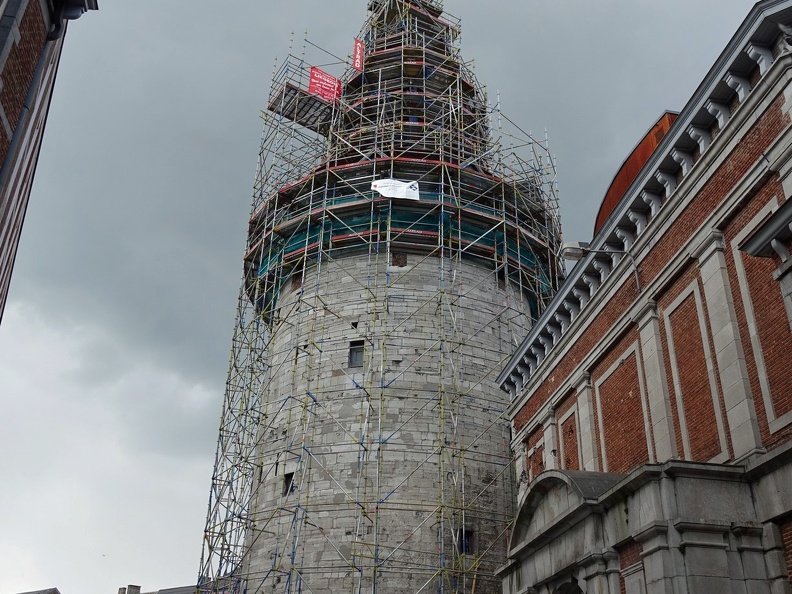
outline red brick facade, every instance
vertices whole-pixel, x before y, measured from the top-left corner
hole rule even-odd
[[[660,337],[663,348],[666,379],[669,389],[677,457],[701,461],[710,461],[722,452],[718,424],[725,417],[718,374],[712,372],[712,354],[714,350],[700,276],[698,267],[693,262],[665,294],[658,299],[658,309],[662,318]],[[673,342],[675,356],[671,359],[669,341]],[[683,440],[683,425],[686,429],[687,445]],[[713,388],[716,392],[716,403],[713,399]]]
[[[763,443],[768,448],[788,440],[792,433],[792,425],[775,432],[770,431],[768,419],[769,413],[762,397],[763,392],[768,390],[775,416],[779,417],[792,411],[792,374],[790,370],[792,335],[778,283],[772,280],[772,272],[778,265],[778,259],[758,258],[728,249],[726,255],[728,264],[730,288],[735,298],[737,319],[742,340]],[[739,215],[732,220],[724,232],[726,244],[730,246],[740,231],[758,216],[763,207],[785,199],[784,189],[776,177],[768,181]],[[744,269],[747,283],[747,302],[753,311],[754,323],[750,325],[738,274],[739,265]],[[751,328],[755,325],[761,355],[757,356],[751,338]],[[765,369],[760,372],[760,365]]]
[[[575,414],[573,414],[560,425],[561,439],[563,446],[563,468],[569,470],[580,470],[580,464],[578,451],[577,420]]]
[[[526,442],[527,453],[526,460],[526,469],[529,479],[533,479],[544,470],[544,448],[542,442],[542,431],[538,429],[529,436]]]
[[[637,337],[635,332],[632,332],[611,347],[609,354],[591,371],[592,380],[595,387],[595,405],[594,409],[598,451],[605,453],[601,463],[604,471],[622,473],[651,460],[647,444],[643,389],[639,377],[639,362],[640,352],[635,348]]]
[[[517,458],[531,452],[529,479],[520,483],[520,509],[510,552],[511,567],[531,577],[528,592],[552,594],[574,579],[584,592],[637,593],[740,591],[792,592],[792,295],[792,36],[778,30],[779,21],[792,26],[792,0],[765,0],[758,3],[650,157],[600,219],[601,227],[589,245],[570,246],[569,255],[583,256],[498,379],[511,396],[512,446]],[[563,456],[555,458],[544,444],[544,472],[530,444],[538,435],[553,436]],[[504,571],[506,592],[517,593]]]
[[[13,43],[4,67],[0,75],[2,82],[2,91],[0,91],[0,104],[13,131],[16,126],[22,111],[22,107],[32,81],[40,55],[44,48],[48,31],[48,27],[38,1],[29,1],[19,25],[20,41]],[[10,139],[6,137],[0,147],[0,158],[4,160]]]
[[[719,456],[733,457],[726,421],[721,382],[700,272],[693,260],[682,274],[653,294],[661,323],[660,337],[678,458],[709,462]],[[579,362],[596,351],[609,353],[587,371],[594,386],[596,439],[599,453],[604,449],[608,472],[626,472],[652,459],[647,444],[645,409],[641,406],[640,347],[636,348],[606,380],[598,384],[603,375],[631,344],[638,344],[636,323],[629,335],[603,349],[602,339],[620,320],[638,296],[634,282],[626,282],[585,329],[540,385],[535,386],[530,399],[514,415],[514,428],[517,433],[528,424],[538,422],[538,413],[579,367]],[[777,97],[693,200],[683,209],[640,263],[640,284],[647,286],[664,273],[673,258],[690,242],[703,223],[790,123],[789,115],[782,111],[783,96]],[[742,256],[754,305],[756,327],[761,335],[767,375],[776,417],[792,410],[792,377],[788,364],[792,335],[777,282],[772,282],[772,272],[778,263],[768,259]],[[739,323],[739,332],[755,396],[761,393],[748,325],[740,304],[740,288],[728,245],[733,236],[771,196],[781,201],[784,195],[777,175],[773,177],[737,211],[724,230],[729,275]],[[770,434],[761,398],[754,397],[765,448],[787,440],[792,424],[778,434]],[[679,303],[672,303],[686,290],[689,294]],[[673,357],[669,347],[669,335],[673,341]]]
[[[587,354],[601,345],[601,339],[611,327],[614,322],[636,297],[635,288],[628,286],[623,288],[623,292],[615,297],[613,301],[607,304],[603,313],[583,334],[576,342],[569,353],[558,365],[550,376],[533,392],[532,396],[525,406],[519,410],[513,422],[516,432],[523,428],[557,390],[563,381],[571,376],[578,366],[578,362]]]
[[[560,445],[560,449],[559,454],[561,467],[568,470],[580,470],[579,445],[577,427],[576,399],[574,393],[570,393],[567,398],[560,403],[556,411],[558,427],[558,434],[557,438]]]

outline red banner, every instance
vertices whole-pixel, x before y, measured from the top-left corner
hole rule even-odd
[[[319,96],[327,101],[333,102],[340,97],[342,90],[341,81],[316,67],[311,67],[308,92]]]
[[[355,39],[354,46],[352,66],[355,70],[361,71],[363,70],[364,56],[364,45],[362,41],[358,39]]]

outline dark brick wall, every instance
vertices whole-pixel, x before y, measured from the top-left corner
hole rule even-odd
[[[562,448],[563,450],[563,457],[559,461],[560,468],[571,470],[580,470],[580,465],[578,451],[578,443],[577,414],[573,413],[561,423],[561,418],[575,406],[577,397],[573,391],[560,403],[556,410],[558,437],[558,443],[563,447],[559,449],[559,457]]]
[[[514,421],[516,430],[520,430],[547,401],[558,388],[575,370],[579,361],[594,348],[601,346],[602,337],[606,334],[612,325],[637,297],[635,286],[628,283],[605,307],[601,315],[590,324],[580,338],[542,384],[535,391],[527,403],[517,414]]]
[[[775,415],[780,416],[792,410],[792,374],[790,370],[792,338],[779,284],[771,275],[777,266],[774,260],[743,255],[743,259],[749,288],[754,305],[754,314],[760,339]]]
[[[708,373],[704,345],[706,338],[701,334],[700,321],[694,296],[690,294],[669,317],[670,331],[676,337],[675,348],[677,369],[682,397],[682,411],[687,422],[691,459],[705,461],[719,454],[721,450],[715,418],[716,414],[711,395],[711,381]]]
[[[569,470],[580,470],[580,465],[578,448],[577,425],[577,416],[574,412],[571,416],[566,419],[564,423],[560,425],[561,441],[563,445],[564,456],[562,462],[562,468]]]

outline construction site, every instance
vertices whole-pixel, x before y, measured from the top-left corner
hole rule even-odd
[[[371,0],[361,32],[350,31],[350,58],[327,65],[328,55],[306,41],[275,67],[264,122],[198,585],[201,592],[500,593],[494,571],[504,563],[516,502],[516,481],[506,409],[509,397],[495,383],[500,371],[563,281],[555,167],[545,138],[536,139],[502,115],[461,55],[460,20],[445,13],[439,0]]]

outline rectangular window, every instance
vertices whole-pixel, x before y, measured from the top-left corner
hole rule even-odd
[[[282,495],[286,496],[290,493],[295,490],[294,479],[294,472],[290,473],[285,473],[284,475]]]
[[[363,367],[363,358],[364,340],[350,341],[348,365],[351,368],[356,368]]]
[[[458,537],[457,544],[459,553],[464,554],[472,554],[474,549],[474,531],[466,529],[461,529],[458,533]]]
[[[394,267],[403,267],[407,266],[407,254],[400,252],[393,252],[391,255],[391,265]]]

